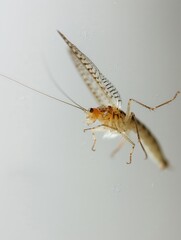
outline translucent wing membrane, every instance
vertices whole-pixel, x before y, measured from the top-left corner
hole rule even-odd
[[[92,93],[99,104],[102,105],[106,106],[115,104],[116,102],[114,103],[112,98],[108,97],[102,89],[97,83],[92,76],[87,70],[77,57],[73,54],[71,52],[71,55],[79,72],[89,89]]]
[[[108,106],[109,105],[114,106],[120,108],[121,106],[121,98],[119,93],[117,90],[110,81],[106,78],[104,76],[90,59],[84,54],[74,45],[61,33],[58,30],[58,32],[70,48],[72,56],[77,68],[79,71],[82,77],[89,89],[92,93],[96,99],[99,104],[102,105]]]

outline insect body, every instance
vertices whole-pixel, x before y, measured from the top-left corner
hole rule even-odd
[[[146,126],[140,121],[136,118],[134,114],[131,114],[129,118],[127,118],[126,114],[122,111],[116,108],[110,106],[106,108],[105,107],[99,108],[93,108],[90,110],[91,112],[87,114],[88,124],[91,122],[92,123],[96,121],[100,122],[101,124],[95,127],[89,128],[84,130],[92,130],[93,132],[92,133],[94,137],[94,131],[99,130],[106,131],[110,131],[110,133],[117,134],[115,133],[122,135],[124,139],[128,141],[132,146],[132,149],[130,153],[130,160],[126,163],[131,163],[132,159],[132,156],[135,146],[134,142],[130,139],[128,134],[131,130],[132,131],[136,133],[140,144],[145,154],[145,158],[147,158],[147,152],[156,160],[160,168],[164,168],[168,167],[168,163],[158,142],[154,136]],[[95,146],[96,141],[95,136],[94,138],[93,151]],[[113,154],[119,150],[119,148],[113,152]]]
[[[67,95],[63,90],[59,88],[60,90],[72,103],[67,102],[59,99],[48,94],[42,92],[24,84],[16,80],[1,74],[0,75],[16,83],[34,91],[45,96],[60,102],[70,105],[79,109],[86,113],[86,117],[87,123],[89,126],[94,123],[98,123],[98,125],[90,127],[83,131],[91,131],[93,138],[93,143],[92,150],[95,150],[96,139],[95,132],[98,131],[103,131],[107,133],[112,136],[119,135],[126,141],[130,143],[132,147],[130,153],[129,161],[126,163],[131,163],[132,159],[133,152],[135,147],[135,143],[131,140],[129,136],[129,132],[132,131],[136,133],[139,142],[145,154],[145,158],[147,158],[147,152],[149,156],[156,160],[160,168],[165,168],[169,165],[157,140],[145,125],[139,121],[131,111],[131,103],[134,102],[138,104],[151,110],[154,110],[173,101],[177,96],[180,92],[178,91],[173,98],[161,104],[154,107],[150,107],[133,99],[129,99],[126,112],[122,112],[121,105],[122,101],[119,93],[110,81],[104,76],[90,59],[84,54],[73,44],[60,32],[58,32],[70,48],[71,55],[74,61],[76,66],[80,73],[84,81],[93,95],[97,101],[100,107],[92,108],[88,110],[84,108],[78,104]],[[114,154],[121,148],[118,146],[113,153]]]
[[[129,138],[129,132],[132,131],[136,133],[140,144],[145,154],[145,158],[147,158],[147,152],[156,160],[160,168],[164,168],[168,167],[168,163],[158,142],[148,128],[135,117],[134,113],[131,112],[130,108],[133,101],[151,110],[154,110],[173,101],[177,96],[180,92],[178,91],[172,99],[157,106],[152,108],[133,99],[129,100],[126,113],[121,110],[121,100],[120,95],[116,88],[108,81],[91,60],[84,54],[73,44],[60,32],[58,31],[60,35],[68,45],[71,51],[71,54],[76,65],[86,84],[100,105],[100,107],[95,108],[91,108],[87,113],[87,124],[89,125],[97,121],[99,125],[85,129],[85,130],[91,130],[92,132],[94,142],[92,148],[95,151],[96,136],[95,138],[95,131],[107,131],[113,134],[123,135],[121,136],[133,146],[130,153],[130,159],[128,163],[131,163],[132,159],[132,155],[135,147],[135,143]],[[113,153],[120,149],[118,148]]]

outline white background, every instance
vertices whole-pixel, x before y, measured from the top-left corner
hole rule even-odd
[[[0,77],[0,239],[7,240],[59,240],[101,240],[118,239],[151,240],[179,240],[181,236],[181,187],[180,131],[181,95],[173,103],[153,112],[135,105],[132,110],[153,132],[158,138],[172,166],[170,170],[160,171],[150,159],[146,160],[139,146],[135,149],[132,166],[128,166],[130,146],[126,144],[113,160],[109,155],[120,139],[106,141],[98,135],[96,152],[91,151],[92,139],[90,133],[82,133],[85,126],[85,115],[80,111],[47,98]],[[177,90],[181,90],[181,57],[180,12],[181,8],[179,0],[98,0],[87,1],[49,0],[0,0],[0,72],[42,91],[60,98],[65,99],[55,86],[48,73],[48,68],[59,85],[75,100],[87,108],[96,107],[96,103],[81,79],[71,61],[66,45],[57,33],[56,28],[61,31],[87,55],[93,60],[100,69],[120,91],[123,99],[123,109],[125,110],[128,99],[132,97],[152,106],[171,98]]]

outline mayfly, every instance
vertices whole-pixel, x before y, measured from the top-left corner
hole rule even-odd
[[[86,115],[86,121],[89,128],[84,129],[84,131],[91,131],[93,140],[92,150],[95,150],[96,138],[95,131],[103,131],[111,137],[114,136],[122,136],[123,140],[129,142],[131,146],[131,149],[128,164],[132,163],[132,156],[135,148],[135,144],[129,136],[130,131],[136,133],[138,141],[145,155],[146,159],[148,153],[151,158],[155,159],[161,169],[163,169],[169,166],[169,164],[165,157],[163,152],[157,140],[147,127],[139,120],[131,110],[131,105],[133,102],[138,104],[150,110],[154,110],[171,102],[175,99],[180,92],[179,91],[175,94],[173,98],[165,102],[154,107],[150,107],[134,99],[129,99],[126,112],[121,109],[121,105],[122,101],[119,93],[110,81],[103,75],[92,61],[73,44],[60,32],[58,30],[58,33],[63,39],[69,47],[71,54],[75,64],[81,75],[85,83],[97,101],[100,107],[91,108],[87,110],[83,107],[70,98],[64,91],[60,89],[63,94],[71,101],[71,103],[64,101],[35,89],[7,76],[1,74],[2,76],[7,78],[12,81],[17,83],[36,92],[63,103],[70,105],[79,109],[83,111]],[[113,155],[120,149],[122,144],[121,144],[113,151]],[[98,125],[90,127],[94,123],[98,123]]]

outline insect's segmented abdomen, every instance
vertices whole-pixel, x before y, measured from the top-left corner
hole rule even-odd
[[[140,137],[145,149],[150,157],[155,160],[162,169],[167,168],[169,164],[164,155],[160,145],[155,137],[147,127],[141,122],[137,119],[137,123]],[[135,133],[136,131],[135,124],[136,123],[132,122],[132,129]]]

